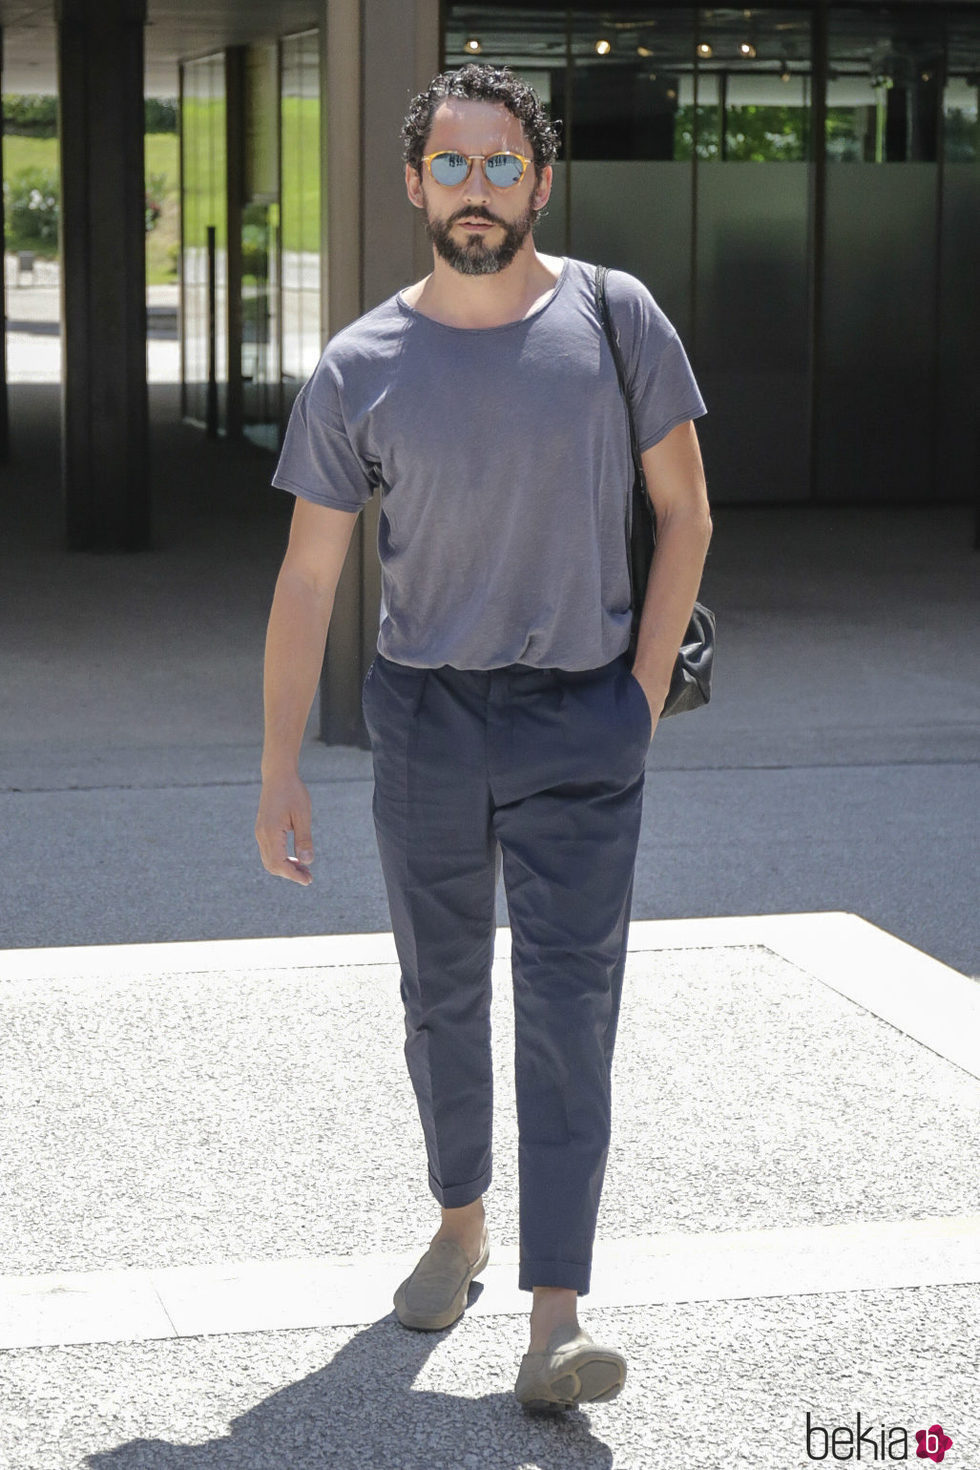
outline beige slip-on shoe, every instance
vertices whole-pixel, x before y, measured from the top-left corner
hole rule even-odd
[[[555,1328],[549,1338],[547,1350],[527,1353],[522,1359],[515,1387],[516,1398],[527,1409],[554,1412],[588,1401],[604,1402],[616,1397],[625,1383],[627,1368],[625,1359],[617,1352],[597,1345],[588,1334],[573,1323],[565,1323]]]
[[[393,1300],[398,1318],[404,1326],[425,1330],[439,1330],[452,1324],[464,1311],[471,1282],[487,1265],[489,1258],[488,1233],[484,1227],[480,1254],[476,1262],[470,1262],[462,1248],[453,1241],[442,1240],[430,1245],[409,1277],[397,1288]]]

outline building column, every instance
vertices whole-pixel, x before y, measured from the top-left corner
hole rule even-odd
[[[150,544],[146,359],[143,32],[146,0],[57,0],[61,172],[61,235],[63,350],[62,397],[62,477],[68,547],[80,550],[141,550]]]
[[[325,63],[321,68],[322,109],[327,141],[325,163],[326,237],[325,337],[333,334],[363,313],[431,270],[432,255],[419,212],[411,206],[405,191],[400,131],[410,100],[439,70],[441,39],[439,0],[326,0]],[[380,571],[377,552],[379,500],[377,491],[359,516],[336,596],[321,681],[320,738],[331,744],[368,745],[360,703],[362,680],[375,654],[379,627]],[[351,66],[350,57],[360,57],[360,66]]]

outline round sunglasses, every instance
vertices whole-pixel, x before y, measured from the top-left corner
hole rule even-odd
[[[486,180],[498,188],[509,188],[520,183],[531,160],[513,152],[500,152],[489,155],[476,154],[466,155],[453,151],[439,151],[423,157],[422,161],[428,166],[430,176],[439,184],[450,187],[463,183],[469,176],[476,159],[482,159]]]

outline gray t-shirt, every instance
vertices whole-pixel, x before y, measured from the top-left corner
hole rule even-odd
[[[377,649],[387,658],[412,666],[487,669],[514,663],[574,670],[604,666],[628,647],[631,619],[625,519],[633,478],[626,411],[594,299],[594,266],[566,257],[555,288],[542,307],[523,320],[489,328],[460,328],[436,322],[408,305],[398,292],[333,336],[294,404],[273,484],[316,503],[357,512],[380,487],[379,544],[382,593]],[[659,441],[676,425],[707,412],[679,336],[644,284],[627,272],[609,270],[606,295],[626,365],[641,452]]]

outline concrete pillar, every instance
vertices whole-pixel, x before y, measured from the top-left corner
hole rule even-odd
[[[405,192],[400,130],[411,99],[439,70],[441,33],[439,0],[327,0],[322,115],[327,143],[325,155],[327,335],[331,334],[432,269],[432,257],[419,212],[410,205]],[[328,743],[368,745],[360,704],[361,683],[376,649],[380,599],[380,571],[377,554],[379,499],[377,491],[360,515],[337,592],[321,682],[320,737]],[[360,67],[351,66],[351,57],[360,57]]]
[[[363,240],[361,197],[363,131],[361,46],[362,42],[362,0],[325,0],[325,22],[321,29],[321,204],[323,221],[321,291],[322,333],[324,342],[363,312],[362,268]],[[371,582],[370,551],[377,538],[377,515],[372,503],[360,514],[337,589],[320,682],[319,735],[327,744],[353,744],[365,747],[368,742],[360,709],[358,675],[364,669],[366,575]]]
[[[142,550],[150,544],[146,362],[143,49],[145,0],[56,0],[60,116],[62,309],[64,354],[62,379],[63,489],[68,548]]]

